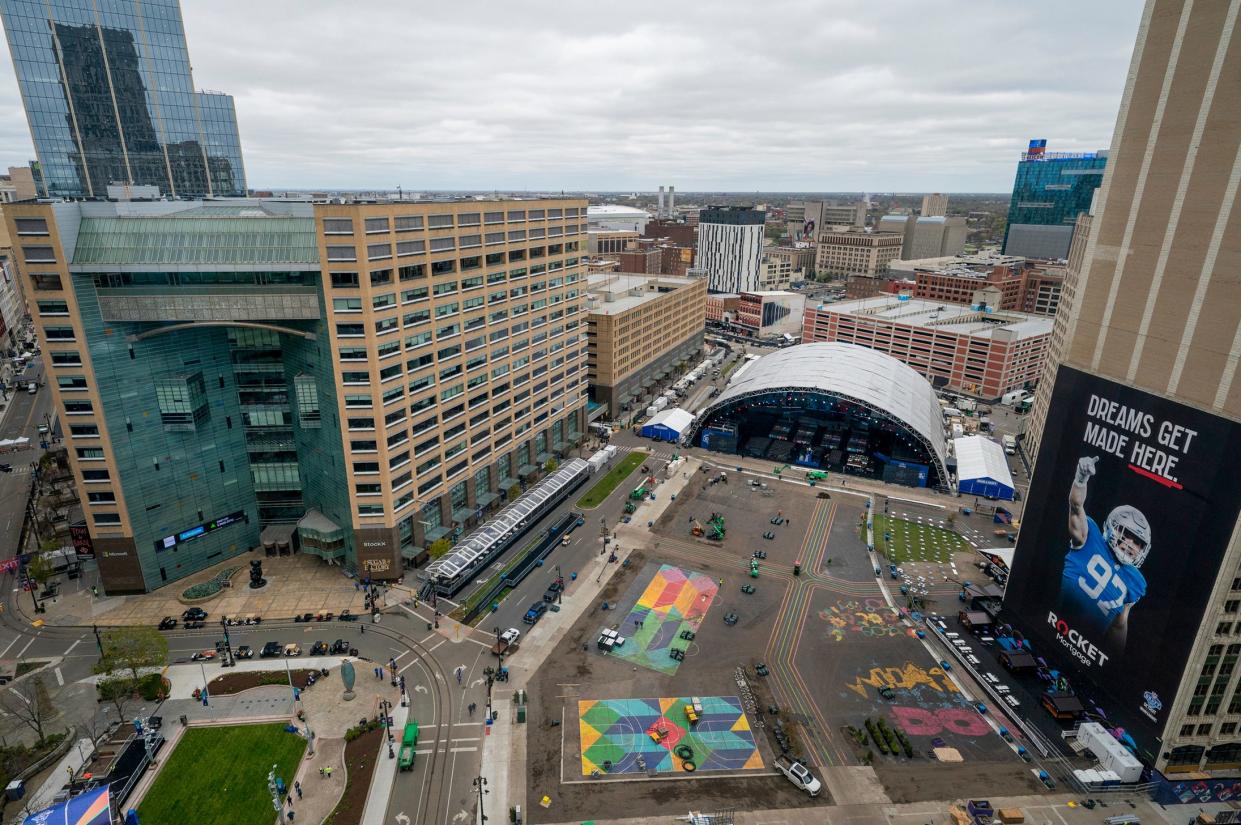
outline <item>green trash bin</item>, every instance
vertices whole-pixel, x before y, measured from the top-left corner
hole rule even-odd
[[[517,715],[516,719],[517,723],[521,724],[526,722],[526,706],[522,705],[517,708]]]

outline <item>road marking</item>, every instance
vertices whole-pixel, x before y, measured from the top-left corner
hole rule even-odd
[[[472,737],[467,737],[453,738],[449,741],[454,742],[475,742],[479,741],[480,737],[476,736]]]
[[[53,670],[57,680],[58,686],[64,686],[64,678],[60,667],[57,667]]]
[[[479,747],[458,747],[450,749],[449,753],[472,752],[477,752]]]
[[[0,653],[0,657],[1,659],[16,642],[20,637],[15,637]]]
[[[76,647],[81,643],[81,638],[73,642],[66,650],[62,656],[68,656],[73,650]]]
[[[411,651],[407,649],[402,652],[398,653],[394,658],[394,660],[399,662],[404,656],[408,655]]]
[[[26,651],[33,643],[37,638],[37,634],[31,637],[24,647],[18,652],[15,658],[20,659],[23,657]]]
[[[447,639],[442,639],[428,650],[428,654],[433,653],[436,649],[447,641]]]

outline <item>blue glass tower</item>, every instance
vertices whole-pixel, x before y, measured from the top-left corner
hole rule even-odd
[[[1079,214],[1089,211],[1095,190],[1101,185],[1107,161],[1107,151],[1084,153],[1047,153],[1045,140],[1031,140],[1027,151],[1019,162],[1008,216],[1005,238],[1005,253],[1038,257],[1063,257],[1067,250],[1073,227]],[[1064,251],[1059,254],[1047,254],[1062,246]],[[1009,248],[1014,242],[1020,248]],[[1036,227],[1055,227],[1040,230]]]
[[[105,197],[108,184],[149,185],[172,197],[239,196],[247,193],[234,104],[231,96],[194,90],[179,0],[0,0],[0,8],[39,164],[41,195],[53,197]]]

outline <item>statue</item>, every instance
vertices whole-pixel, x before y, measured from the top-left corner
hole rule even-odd
[[[345,688],[345,691],[342,697],[344,701],[350,701],[355,698],[354,687],[356,675],[354,667],[349,660],[345,660],[341,666],[341,678]]]
[[[250,581],[249,585],[251,589],[259,589],[263,587],[267,584],[266,580],[263,578],[262,563],[261,559],[255,559],[250,561]]]

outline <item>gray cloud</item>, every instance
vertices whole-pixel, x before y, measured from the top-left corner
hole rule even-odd
[[[1093,150],[1109,144],[1141,11],[1138,2],[940,2],[828,0],[588,3],[550,2],[329,2],[325,0],[182,0],[196,83],[235,95],[251,186],[436,189],[650,189],[663,182],[689,190],[1007,191],[1011,186],[1016,157],[1029,137],[1047,137],[1053,151]],[[0,162],[19,163],[33,154],[7,49],[0,65]]]

